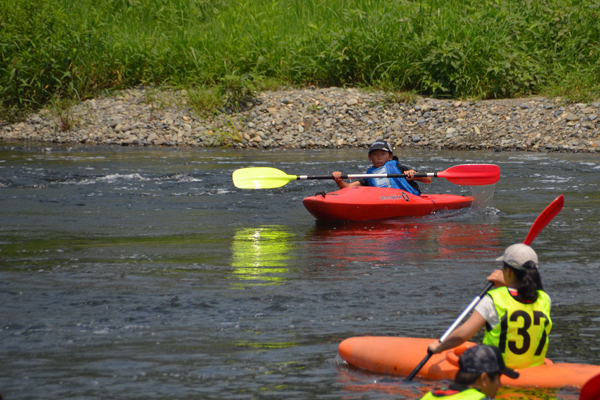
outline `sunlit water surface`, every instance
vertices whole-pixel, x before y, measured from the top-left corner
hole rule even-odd
[[[437,383],[425,381],[405,383],[398,377],[376,375],[353,369],[336,357],[339,341],[356,335],[386,335],[439,337],[484,285],[486,276],[498,265],[494,260],[509,243],[522,242],[536,217],[557,195],[565,194],[565,208],[535,241],[546,291],[552,296],[554,328],[547,356],[555,361],[600,364],[599,232],[600,228],[600,159],[596,155],[471,152],[399,152],[400,159],[423,172],[438,171],[463,163],[493,163],[500,166],[503,176],[495,188],[486,187],[483,198],[493,190],[493,200],[479,203],[476,209],[405,220],[343,224],[317,224],[301,203],[304,197],[336,188],[332,181],[295,181],[279,189],[248,191],[234,188],[230,173],[241,167],[271,166],[292,174],[324,175],[338,169],[348,173],[363,172],[369,165],[363,150],[250,152],[221,150],[35,146],[0,147],[0,391],[8,399],[176,398],[181,399],[392,399],[417,398]],[[423,192],[471,195],[471,190],[437,178]],[[520,391],[514,397],[576,399],[577,391]],[[507,389],[503,398],[512,398],[514,390]]]

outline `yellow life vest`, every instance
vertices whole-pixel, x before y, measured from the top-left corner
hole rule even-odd
[[[550,318],[550,300],[547,294],[541,290],[537,291],[538,296],[535,302],[527,303],[515,299],[507,287],[499,287],[488,292],[492,299],[500,321],[494,328],[486,323],[486,331],[484,335],[483,344],[498,346],[503,354],[505,365],[510,368],[526,368],[543,364],[548,347],[548,337],[552,328],[552,322]]]
[[[467,388],[469,389],[459,391],[455,390],[448,390],[442,389],[427,393],[421,400],[480,400],[485,399],[488,397],[476,389],[472,388]]]

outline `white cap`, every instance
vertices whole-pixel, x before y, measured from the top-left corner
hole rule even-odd
[[[530,246],[520,243],[514,244],[505,249],[504,254],[496,259],[496,261],[502,261],[507,264],[516,269],[524,270],[523,265],[524,264],[530,261],[534,262],[536,269],[538,266],[538,259],[537,255],[533,249]]]

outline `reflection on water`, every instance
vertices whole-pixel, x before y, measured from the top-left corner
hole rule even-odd
[[[434,381],[424,380],[407,382],[404,378],[394,377],[376,374],[358,369],[338,366],[338,383],[343,385],[343,391],[351,394],[341,398],[354,399],[356,394],[365,393],[378,393],[388,395],[392,395],[397,399],[407,399],[414,400],[421,399],[424,395],[432,390],[441,386],[450,384],[452,381]],[[520,388],[502,387],[497,392],[496,399],[511,400],[578,400],[578,390],[567,388],[562,389],[548,388]],[[369,378],[370,383],[365,383],[365,376]]]
[[[467,224],[459,219],[463,212],[454,212],[454,217],[459,216],[459,218],[444,218],[440,215],[418,219],[338,223],[324,222],[317,222],[309,237],[311,252],[327,259],[349,262],[379,262],[400,263],[408,261],[440,260],[456,258],[464,259],[475,258],[487,253],[495,251],[501,244],[501,228],[493,222],[496,218],[488,218],[488,221],[474,224],[470,220]]]
[[[353,368],[346,368],[338,367],[338,383],[343,386],[343,391],[348,394],[341,399],[355,399],[357,394],[365,395],[374,393],[381,393],[393,396],[397,399],[420,399],[427,393],[433,389],[433,386],[424,386],[416,382],[407,382],[402,378],[385,376],[379,375]],[[370,383],[364,383],[366,374],[369,378]]]
[[[231,266],[234,267],[234,272],[240,280],[234,284],[237,286],[244,285],[246,280],[251,285],[276,285],[284,283],[286,279],[283,275],[289,272],[287,268],[291,253],[297,247],[293,241],[294,235],[287,230],[285,226],[272,225],[274,226],[262,226],[255,228],[240,228],[235,231],[232,243],[232,255]]]

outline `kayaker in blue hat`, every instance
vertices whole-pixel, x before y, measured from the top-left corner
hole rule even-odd
[[[459,369],[455,377],[454,384],[437,389],[425,395],[421,400],[433,400],[437,399],[452,400],[481,400],[489,398],[494,399],[501,384],[500,378],[503,374],[513,379],[519,378],[519,373],[505,366],[500,349],[494,346],[480,345],[465,350],[459,358]]]
[[[377,140],[371,144],[368,153],[369,160],[373,163],[373,167],[369,168],[366,174],[405,174],[408,178],[379,178],[373,179],[369,178],[349,183],[343,181],[341,171],[336,171],[332,174],[336,183],[341,188],[356,186],[369,186],[387,188],[394,188],[403,190],[414,195],[421,195],[419,187],[415,181],[419,181],[425,183],[431,183],[431,177],[423,177],[415,178],[414,175],[416,171],[399,163],[398,159],[393,154],[392,146],[386,140]]]
[[[485,326],[483,344],[499,346],[507,366],[521,369],[543,364],[548,347],[548,337],[552,328],[552,322],[550,318],[551,298],[544,292],[538,268],[538,257],[534,250],[527,245],[520,243],[509,246],[501,257],[495,260],[503,262],[503,269],[494,271],[487,279],[494,283],[495,288],[489,291],[479,303],[470,318],[462,325],[451,333],[442,343],[436,342],[429,346],[428,351],[435,354],[458,346],[471,338],[481,327]]]

